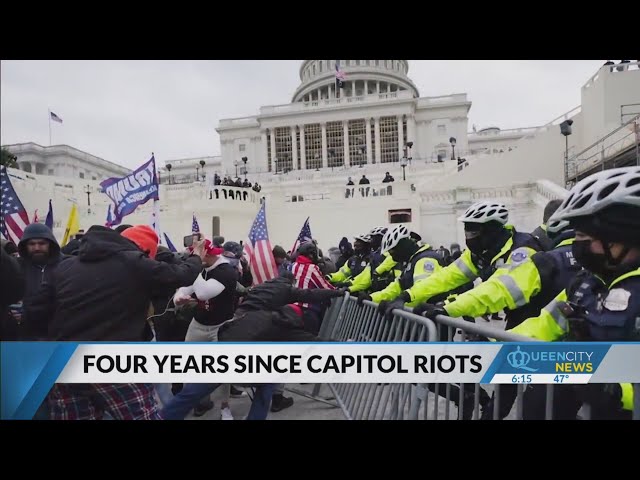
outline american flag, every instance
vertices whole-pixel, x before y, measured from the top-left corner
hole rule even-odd
[[[31,223],[39,223],[38,209],[36,209],[34,213],[33,222]]]
[[[0,171],[0,192],[1,197],[0,210],[0,231],[7,240],[12,240],[17,246],[22,236],[25,228],[30,223],[27,211],[19,199],[11,183],[11,182],[5,166]]]
[[[192,233],[200,233],[200,230],[199,225],[195,216],[195,214],[193,214],[192,223]]]
[[[245,250],[247,254],[250,267],[253,278],[254,286],[276,277],[278,270],[272,252],[272,247],[269,240],[266,222],[265,203],[264,200],[249,233],[248,241],[245,244]]]
[[[293,247],[291,250],[292,253],[295,252],[300,245],[301,244],[312,240],[312,236],[309,223],[309,216],[305,222],[302,228],[298,237],[295,242]]]
[[[337,89],[342,88],[343,88],[343,83],[346,79],[346,75],[340,66],[339,60],[336,60],[335,68],[336,70],[336,85]]]
[[[54,121],[59,123],[63,123],[63,120],[57,115],[53,112],[50,112],[50,119]]]

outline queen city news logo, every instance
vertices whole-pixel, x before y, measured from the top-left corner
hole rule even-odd
[[[551,350],[544,349],[544,347],[536,346],[523,350],[521,346],[517,346],[516,350],[511,352],[507,356],[507,362],[514,369],[531,373],[539,372],[542,373],[553,373],[557,372],[566,373],[593,373],[594,369],[594,365],[592,359],[593,351],[583,350],[569,350],[565,351]]]

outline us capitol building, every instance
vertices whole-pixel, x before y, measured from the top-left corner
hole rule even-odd
[[[166,160],[161,170],[161,226],[177,246],[190,230],[192,213],[196,215],[204,233],[238,240],[246,238],[262,199],[267,202],[267,222],[272,243],[289,249],[308,215],[313,234],[324,249],[337,245],[341,236],[353,236],[369,230],[372,226],[403,223],[436,246],[463,241],[462,225],[455,219],[473,202],[486,199],[501,201],[511,209],[510,222],[525,232],[539,225],[546,201],[566,195],[565,186],[602,166],[636,164],[638,153],[640,106],[640,64],[631,61],[622,69],[601,66],[581,87],[581,104],[542,125],[506,130],[491,125],[469,129],[468,115],[472,104],[465,93],[451,92],[439,97],[421,97],[409,74],[408,60],[339,60],[345,78],[341,91],[336,92],[336,60],[305,60],[299,68],[300,83],[288,104],[259,107],[257,115],[221,120],[216,129],[220,137],[220,156]],[[123,175],[129,170],[68,146],[41,147],[32,143],[4,146],[17,156],[20,170],[10,169],[14,186],[30,214],[37,207],[43,219],[50,197],[54,203],[55,233],[60,239],[72,201],[79,204],[84,229],[92,224],[104,224],[109,199],[98,191],[101,178]],[[214,173],[261,183],[262,191],[213,186]],[[152,206],[149,202],[124,220],[128,223],[149,223]],[[369,192],[359,191],[358,181],[364,174],[370,180]],[[381,184],[387,170],[396,178],[393,184]],[[352,190],[344,186],[350,176],[356,185]],[[568,136],[559,127],[570,124]]]

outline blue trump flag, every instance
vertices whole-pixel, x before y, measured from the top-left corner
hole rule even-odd
[[[167,246],[171,252],[177,252],[177,250],[171,241],[166,233],[167,232],[163,233]]]
[[[159,188],[156,171],[154,155],[150,160],[127,176],[119,178],[110,178],[100,183],[100,185],[104,192],[114,203],[112,226],[119,225],[124,217],[132,213],[139,205],[143,205],[149,200],[159,200]]]

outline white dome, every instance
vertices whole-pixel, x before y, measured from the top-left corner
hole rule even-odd
[[[391,91],[410,90],[414,97],[420,97],[417,88],[407,76],[409,66],[407,60],[339,60],[340,67],[346,75],[347,88],[351,89],[355,80],[356,96],[368,94],[363,91],[365,80],[372,86],[377,82],[387,84],[386,88]],[[300,68],[300,75],[301,83],[293,95],[292,102],[303,102],[306,95],[316,90],[335,85],[336,60],[304,60]]]

